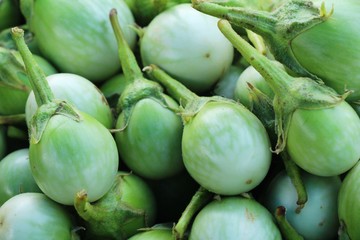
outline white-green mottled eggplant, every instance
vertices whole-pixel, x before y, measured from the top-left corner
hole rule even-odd
[[[31,170],[35,180],[42,192],[55,201],[63,204],[70,205],[74,204],[74,197],[79,191],[84,190],[88,192],[89,201],[95,201],[101,198],[110,189],[119,166],[119,156],[115,141],[109,130],[97,120],[89,115],[77,109],[72,105],[63,100],[55,99],[44,74],[34,60],[30,51],[27,47],[23,35],[23,30],[17,27],[12,29],[13,36],[26,67],[27,73],[39,107],[32,119],[29,128],[29,157]]]

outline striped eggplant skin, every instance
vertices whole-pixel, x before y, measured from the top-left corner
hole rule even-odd
[[[116,8],[119,12],[119,20],[124,27],[126,38],[130,46],[135,47],[136,34],[130,26],[134,24],[134,18],[130,10],[124,1],[108,0],[83,1],[77,0],[62,0],[58,1],[40,0],[36,0],[27,17],[27,11],[24,6],[22,12],[24,12],[30,29],[36,36],[39,48],[44,56],[52,62],[62,72],[73,73],[78,74],[92,81],[97,82],[103,81],[116,74],[121,68],[119,62],[117,51],[117,47],[109,19],[109,13],[112,8]],[[23,1],[23,7],[26,1]]]
[[[297,109],[294,113],[288,130],[287,149],[291,157],[300,167],[313,174],[320,176],[334,176],[344,173],[352,168],[356,164],[360,157],[360,120],[357,114],[345,100],[341,103],[333,108],[306,110],[308,109]]]
[[[114,119],[112,111],[104,95],[94,83],[80,75],[68,73],[56,73],[46,78],[52,91],[57,99],[63,99],[74,105],[80,110],[87,113],[95,118],[107,128],[112,128]],[[30,126],[30,122],[38,107],[33,90],[31,91],[26,101],[25,110],[26,122],[28,126]]]
[[[180,116],[154,99],[150,98],[144,98],[136,103],[133,108],[128,125],[124,130],[115,133],[114,137],[118,147],[121,158],[130,169],[140,176],[149,179],[164,179],[175,175],[181,172],[184,168],[181,151],[181,141],[183,129],[183,125]],[[119,116],[116,122],[116,128],[121,128],[125,123],[123,111]],[[166,95],[164,97],[169,105],[175,109],[179,106],[173,99]]]
[[[140,53],[144,66],[154,64],[163,69],[190,89],[196,93],[203,94],[210,90],[231,65],[233,58],[234,51],[232,46],[219,31],[216,25],[218,19],[201,13],[192,8],[191,4],[183,3],[175,6],[162,12],[153,19],[149,24],[140,40]]]
[[[21,193],[7,200],[0,208],[0,219],[2,224],[0,226],[0,239],[8,240],[25,239],[31,240],[40,239],[67,240],[72,240],[79,239],[74,226],[75,222],[73,216],[64,206],[53,201],[42,193]]]
[[[231,197],[226,197],[219,200],[214,200],[201,209],[199,213],[197,214],[191,227],[189,239],[191,240],[206,239],[226,239],[230,240],[241,239],[261,239],[278,240],[282,239],[281,234],[270,212],[256,200],[233,196]]]

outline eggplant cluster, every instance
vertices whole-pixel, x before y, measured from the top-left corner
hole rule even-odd
[[[0,239],[106,239],[192,239],[359,239],[360,207],[358,186],[360,177],[360,32],[358,28],[360,5],[356,0],[259,0],[158,0],[154,1],[112,0],[81,1],[77,0],[0,0]]]

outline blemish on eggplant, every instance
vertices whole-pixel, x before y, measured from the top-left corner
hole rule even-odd
[[[255,217],[253,213],[251,213],[247,208],[245,214],[246,214],[246,218],[250,220],[248,221],[254,222],[255,221]]]

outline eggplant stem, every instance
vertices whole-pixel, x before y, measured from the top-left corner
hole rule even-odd
[[[266,80],[269,84],[275,94],[275,95],[282,96],[287,95],[289,88],[289,76],[284,70],[279,67],[276,67],[268,58],[261,54],[254,48],[236,32],[233,29],[229,21],[222,19],[218,22],[219,29],[224,35],[234,46],[242,55]]]
[[[193,0],[192,2],[192,6],[199,11],[212,16],[227,20],[233,24],[250,30],[254,30],[261,29],[262,32],[269,33],[275,32],[276,18],[269,12],[263,11],[259,11],[239,6],[228,6],[222,5],[215,1]]]
[[[202,187],[200,187],[194,195],[184,211],[176,224],[173,229],[173,233],[175,237],[176,240],[180,240],[184,239],[184,237],[186,230],[195,214],[203,207],[213,198],[214,194],[210,193],[209,191]]]
[[[143,71],[144,71],[152,77],[152,79],[158,82],[166,88],[167,92],[177,100],[181,105],[185,107],[187,104],[195,99],[199,98],[199,96],[198,95],[194,93],[181,83],[175,79],[174,79],[164,71],[157,66],[153,64],[150,65],[145,67],[144,66]]]
[[[81,190],[76,194],[74,202],[74,207],[81,218],[87,221],[92,218],[93,208],[93,207],[88,201],[88,196],[86,191],[85,190]]]
[[[301,209],[305,206],[305,204],[307,201],[307,192],[304,184],[301,177],[301,173],[299,168],[296,164],[290,157],[286,150],[285,150],[281,152],[281,155],[287,174],[290,178],[292,183],[296,190],[298,197],[297,203],[298,207],[296,210],[296,213],[300,213]]]
[[[135,80],[143,77],[142,72],[138,64],[135,56],[127,42],[124,35],[122,30],[121,29],[120,24],[118,19],[117,10],[113,8],[111,10],[109,15],[111,24],[118,44],[118,52],[122,69],[123,72],[126,77],[127,80],[131,81],[135,81]]]
[[[27,74],[30,80],[30,83],[36,99],[38,106],[50,103],[54,100],[54,96],[48,83],[45,74],[35,60],[31,52],[26,44],[24,37],[24,30],[17,27],[11,29],[12,36],[15,42],[19,52],[24,62]]]
[[[25,113],[20,113],[22,114],[8,115],[0,115],[0,125],[7,124],[22,124],[26,123],[26,120]]]

